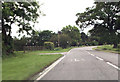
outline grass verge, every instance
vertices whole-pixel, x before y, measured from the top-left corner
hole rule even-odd
[[[63,52],[67,52],[73,48],[78,48],[76,47],[71,47],[63,49],[61,48],[55,48],[55,50],[46,50],[36,51],[36,53],[58,53]]]
[[[39,52],[34,51],[32,52],[25,52],[27,53],[19,52],[15,52],[15,56],[7,57],[3,58],[2,63],[2,79],[5,80],[24,80],[28,79],[28,78],[36,73],[41,71],[42,70],[47,66],[49,65],[56,60],[62,56],[61,54],[51,55],[39,55],[38,56]]]
[[[116,53],[120,54],[120,49],[118,48],[113,48],[113,45],[102,45],[104,46],[99,46],[95,48],[92,49],[96,50],[109,52]]]

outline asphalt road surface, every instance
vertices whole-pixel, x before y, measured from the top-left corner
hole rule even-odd
[[[118,66],[118,54],[111,53],[99,51],[92,50],[93,47],[83,47],[81,48],[75,48],[69,51],[69,53],[67,53],[63,59],[53,68],[40,79],[41,80],[118,80],[118,72],[120,69],[116,66]]]

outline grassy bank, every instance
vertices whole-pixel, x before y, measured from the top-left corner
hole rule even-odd
[[[120,55],[120,49],[118,48],[113,48],[113,45],[102,45],[104,46],[99,46],[93,49],[96,50],[104,51],[108,52],[119,53]]]
[[[56,48],[53,50],[46,50],[36,51],[36,53],[56,53],[63,52],[67,52],[73,48],[78,48],[76,47],[71,47],[63,49],[61,48]]]
[[[2,63],[2,79],[5,80],[24,80],[28,78],[34,74],[41,71],[44,68],[49,65],[54,61],[63,55],[59,54],[55,55],[39,55],[38,56],[39,52],[33,51],[34,52],[29,52],[25,53],[21,52],[15,52],[15,56],[7,57],[3,58]]]

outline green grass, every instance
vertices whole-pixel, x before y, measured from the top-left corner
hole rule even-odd
[[[118,53],[120,54],[120,49],[118,48],[113,48],[113,45],[102,45],[104,46],[99,46],[96,48],[93,49],[103,51],[109,52]]]
[[[27,53],[19,52],[15,52],[15,55],[13,56],[8,57],[4,57],[2,61],[2,79],[5,80],[24,80],[28,78],[36,73],[41,71],[42,70],[47,66],[51,64],[51,63],[63,55],[59,54],[55,55],[39,55],[38,56],[39,52],[34,51],[32,52],[25,52]]]

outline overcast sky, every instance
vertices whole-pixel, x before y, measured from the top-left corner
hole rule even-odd
[[[38,22],[35,26],[35,29],[40,31],[41,29],[41,31],[46,30],[50,30],[56,32],[59,30],[60,30],[67,25],[73,25],[71,26],[75,25],[76,26],[75,22],[77,18],[75,15],[78,13],[80,13],[84,12],[87,7],[89,7],[93,6],[94,0],[38,0],[39,2],[39,4],[43,4],[40,8],[41,11],[45,14],[47,15],[45,16],[41,16],[38,18],[39,24]],[[12,36],[16,36],[17,34],[16,35],[16,30],[18,30],[17,27],[16,29],[12,29]],[[86,28],[85,32],[87,33],[88,30]]]

